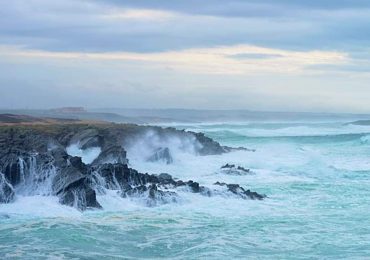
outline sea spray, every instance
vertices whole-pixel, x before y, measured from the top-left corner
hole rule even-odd
[[[89,164],[93,162],[99,155],[101,152],[101,148],[99,147],[93,147],[85,149],[81,149],[79,146],[79,144],[70,144],[66,149],[68,154],[72,156],[76,156],[81,157],[83,162],[87,164]]]
[[[264,132],[259,135],[247,135],[251,132],[257,133],[259,128],[270,128],[268,124],[259,123],[258,127],[250,124],[236,126],[245,136],[233,135],[234,125],[207,125],[206,134],[214,137],[224,145],[245,146],[255,148],[256,152],[239,151],[221,155],[199,157],[191,153],[175,153],[173,164],[150,162],[128,155],[132,166],[143,172],[158,173],[167,172],[183,180],[195,179],[204,185],[221,181],[240,184],[246,188],[250,187],[268,195],[268,199],[263,201],[243,200],[223,195],[207,197],[181,190],[177,191],[182,201],[151,207],[147,207],[134,199],[122,198],[117,190],[108,190],[96,197],[105,210],[80,212],[73,208],[60,205],[56,197],[31,196],[27,197],[19,196],[14,203],[0,205],[0,214],[8,214],[10,218],[0,220],[1,256],[10,256],[16,253],[18,257],[29,258],[57,257],[74,258],[163,258],[180,259],[184,256],[190,259],[209,258],[222,259],[247,257],[253,259],[325,258],[329,259],[348,258],[365,259],[370,253],[370,229],[368,224],[370,171],[368,166],[369,146],[360,139],[370,131],[363,128],[359,130],[341,123],[330,123],[330,136],[327,130],[329,124],[316,125],[312,137],[298,136],[302,128],[285,122],[279,126],[284,129],[293,127],[297,131],[289,130],[284,138],[275,138],[283,133],[279,130],[269,136]],[[256,175],[234,176],[216,174],[220,167],[228,162],[253,170]],[[204,125],[187,125],[189,129],[200,128]],[[316,136],[321,126],[322,130],[320,136]],[[312,129],[311,124],[306,124],[307,128]],[[295,136],[289,136],[293,131]]]

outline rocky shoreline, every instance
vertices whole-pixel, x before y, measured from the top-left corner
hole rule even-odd
[[[192,180],[184,181],[175,179],[170,175],[165,173],[158,175],[141,173],[129,167],[126,148],[148,136],[161,140],[160,144],[165,144],[171,138],[187,144],[191,143],[196,154],[200,156],[220,154],[229,152],[236,149],[223,146],[203,134],[177,130],[173,128],[166,128],[128,124],[84,124],[61,124],[22,126],[0,126],[0,203],[10,203],[16,199],[17,195],[31,195],[58,196],[61,204],[71,206],[81,210],[102,208],[97,199],[97,194],[103,194],[108,190],[115,190],[123,197],[140,197],[145,199],[146,205],[153,206],[177,201],[179,196],[176,191],[180,189],[205,196],[217,195],[217,191],[209,187],[205,187]],[[229,194],[244,199],[262,199],[266,196],[245,189],[236,184],[229,184],[217,182],[215,185],[223,186]],[[83,162],[81,157],[68,154],[67,148],[73,144],[83,151],[92,148],[99,148],[101,153],[90,163]],[[167,163],[172,163],[171,150],[167,147],[153,147],[153,152],[147,159],[151,161],[163,160]],[[241,150],[245,148],[235,148]]]

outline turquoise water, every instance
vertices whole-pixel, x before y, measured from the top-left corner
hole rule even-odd
[[[174,154],[175,161],[173,165],[146,163],[132,155],[132,165],[141,171],[154,173],[167,172],[178,178],[195,180],[204,185],[211,185],[216,181],[239,183],[248,188],[265,194],[269,197],[263,201],[246,201],[226,196],[204,197],[196,194],[180,193],[182,199],[179,203],[169,204],[153,208],[144,207],[139,201],[120,198],[112,194],[98,197],[105,210],[81,213],[74,209],[58,205],[55,198],[45,197],[18,197],[14,204],[0,205],[0,257],[33,259],[52,258],[67,259],[71,258],[98,259],[104,256],[113,259],[121,258],[130,259],[142,258],[149,259],[161,258],[176,259],[225,259],[238,258],[261,259],[363,259],[370,257],[370,127],[345,125],[341,122],[299,123],[277,122],[266,123],[175,125],[179,128],[203,132],[225,145],[254,148],[257,152],[236,152],[219,156],[209,156],[201,157],[185,153]],[[234,163],[251,169],[254,175],[242,176],[227,176],[218,172],[218,168],[225,163]]]

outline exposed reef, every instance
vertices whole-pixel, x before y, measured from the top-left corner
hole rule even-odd
[[[219,191],[212,188],[201,186],[198,182],[177,180],[170,175],[165,173],[159,175],[140,173],[128,166],[128,162],[126,148],[136,142],[142,142],[143,138],[149,137],[156,140],[155,144],[162,144],[174,139],[178,140],[179,148],[190,145],[193,152],[198,155],[212,155],[226,153],[234,149],[222,146],[217,142],[200,133],[181,131],[171,128],[165,128],[124,124],[55,124],[51,125],[13,126],[0,126],[0,203],[10,203],[16,199],[17,195],[32,195],[57,196],[61,204],[72,206],[80,210],[102,208],[97,199],[97,195],[103,195],[109,190],[115,190],[121,197],[140,198],[149,206],[153,206],[177,201],[179,197],[178,190],[195,193],[206,196],[218,195]],[[225,188],[227,193],[238,196],[243,199],[264,199],[263,195],[245,189],[236,184],[217,183]],[[146,160],[153,161],[163,161],[168,164],[173,162],[170,147],[157,147],[151,143],[151,154]],[[100,153],[88,163],[84,162],[80,156],[74,156],[66,151],[73,145],[82,153],[94,148],[99,148]]]
[[[245,168],[241,166],[237,166],[233,164],[224,164],[220,169],[220,173],[226,174],[229,175],[248,175],[255,174],[249,170],[251,169],[249,169]]]

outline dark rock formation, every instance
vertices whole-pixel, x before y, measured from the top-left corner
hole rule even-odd
[[[0,174],[0,203],[8,203],[13,201],[15,193],[14,192],[12,185],[8,183],[5,177],[1,172]]]
[[[222,170],[220,172],[225,174],[232,175],[243,175],[252,174],[252,172],[250,170],[240,166],[237,166],[237,167],[233,164],[225,164],[227,165],[223,165],[220,169]]]
[[[115,190],[123,197],[142,200],[148,207],[178,201],[180,196],[175,191],[179,189],[207,196],[218,195],[217,191],[207,188],[192,180],[187,181],[175,180],[171,175],[164,173],[157,175],[142,173],[128,167],[125,146],[130,144],[130,140],[137,140],[145,135],[146,131],[151,131],[156,140],[163,143],[176,139],[180,145],[193,144],[198,154],[203,155],[225,153],[227,149],[211,139],[202,134],[182,131],[178,131],[172,128],[147,127],[132,125],[116,125],[112,124],[90,125],[78,124],[74,125],[42,125],[10,127],[0,127],[0,203],[10,203],[17,194],[28,195],[55,195],[59,197],[60,203],[84,210],[92,208],[102,208],[97,199],[97,194],[104,194],[108,190]],[[80,149],[87,149],[98,146],[101,150],[100,155],[90,164],[85,164],[80,158],[68,155],[65,148],[72,144],[77,144]],[[244,189],[238,185],[219,184],[228,187],[228,192],[244,199],[262,199],[264,196]],[[149,160],[169,163],[173,161],[169,148],[165,147],[158,147]],[[248,170],[243,168],[238,168],[239,172]]]
[[[100,154],[93,162],[92,164],[94,165],[98,165],[106,163],[117,163],[126,164],[128,163],[127,154],[123,147],[118,145],[113,145],[105,148]]]
[[[101,205],[97,202],[96,198],[96,194],[95,190],[91,187],[91,183],[89,179],[85,177],[75,181],[71,183],[67,186],[65,186],[61,192],[56,194],[60,196],[60,203],[66,205],[75,207],[81,210],[85,210],[91,208],[101,208]]]
[[[195,136],[197,140],[201,145],[201,147],[198,152],[199,152],[200,155],[222,154],[223,153],[228,152],[226,148],[227,147],[222,146],[217,142],[210,138],[204,135],[204,133],[193,133]]]
[[[235,165],[233,164],[228,164],[224,165],[220,168],[223,169],[230,169],[235,168]]]
[[[263,195],[256,192],[253,192],[248,189],[249,190],[246,190],[239,185],[237,184],[229,184],[217,182],[216,181],[215,185],[223,186],[227,187],[228,191],[244,199],[248,198],[250,199],[257,200],[261,200],[267,197],[265,196],[267,195]]]

